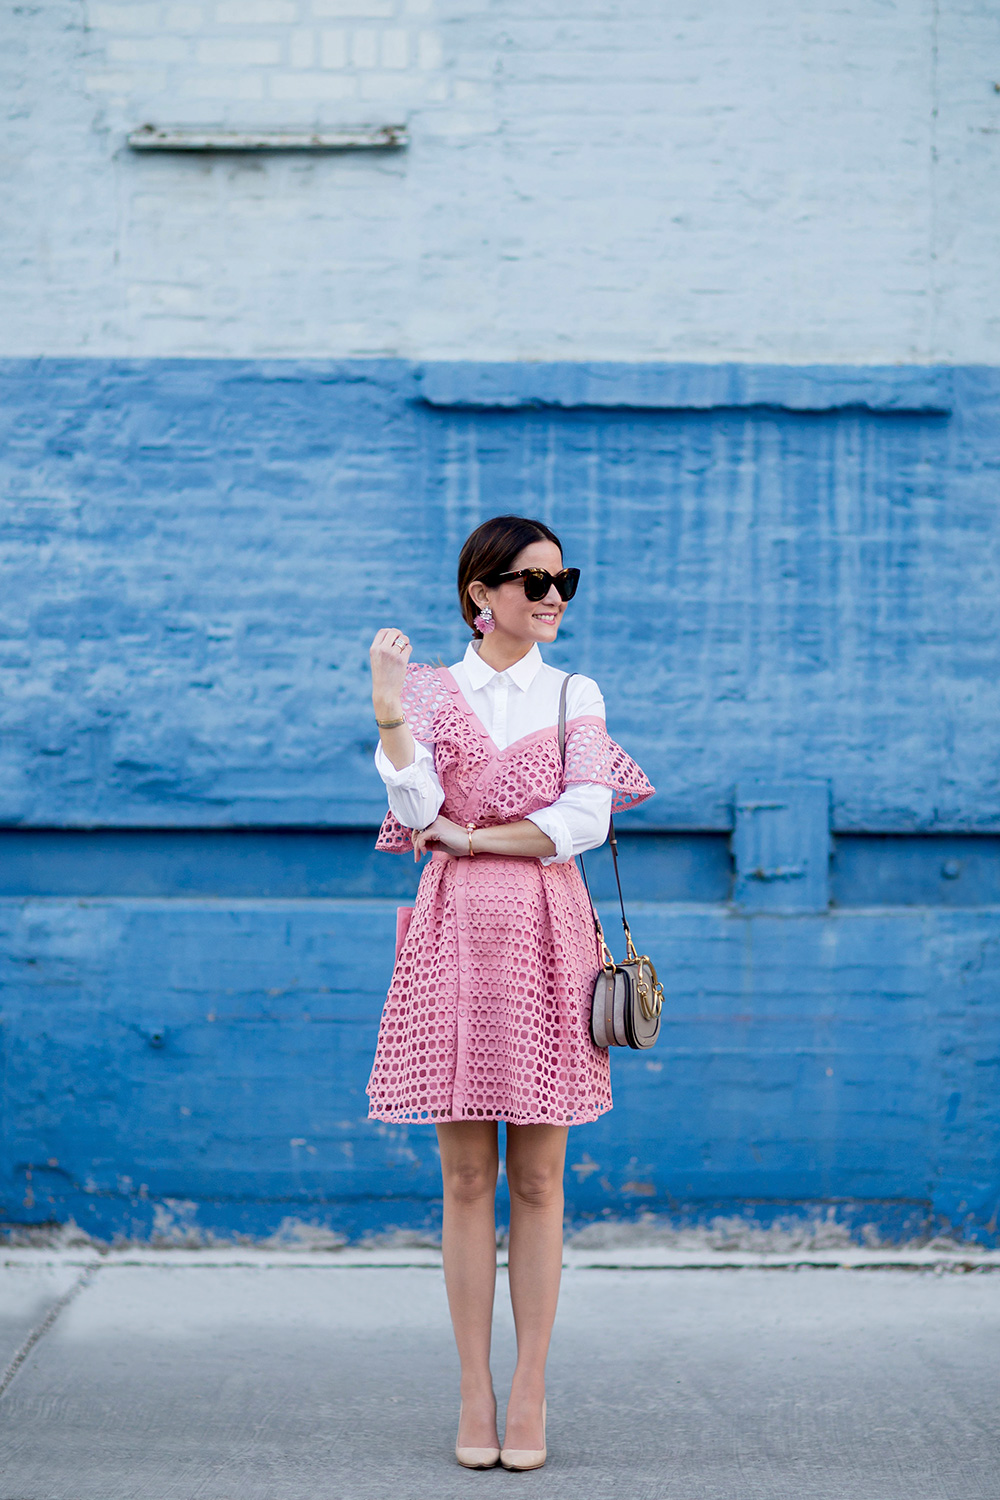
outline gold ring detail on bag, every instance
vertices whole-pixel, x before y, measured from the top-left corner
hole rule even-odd
[[[647,1020],[653,1021],[661,1014],[663,1002],[663,988],[658,978],[654,964],[646,955],[639,959],[637,975],[637,987],[640,1004]],[[648,968],[648,974],[644,971]]]

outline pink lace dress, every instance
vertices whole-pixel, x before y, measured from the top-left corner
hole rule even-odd
[[[599,959],[590,905],[575,861],[543,865],[536,859],[485,854],[459,858],[436,852],[423,870],[412,916],[398,950],[369,1082],[370,1118],[395,1122],[484,1120],[565,1125],[593,1120],[611,1108],[609,1053],[592,1045],[588,1012]],[[486,732],[447,669],[413,665],[407,671],[402,704],[415,738],[434,744],[435,770],[446,794],[442,814],[463,825],[492,826],[519,820],[555,801],[564,788],[556,725],[530,733],[500,751]],[[596,783],[613,789],[612,811],[638,805],[654,791],[637,764],[610,738],[600,717],[571,718],[567,726],[565,783]],[[410,852],[410,831],[389,812],[378,837],[377,849]]]

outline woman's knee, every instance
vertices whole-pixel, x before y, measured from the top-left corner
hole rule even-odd
[[[563,1180],[561,1164],[543,1162],[519,1164],[515,1167],[508,1161],[508,1182],[512,1200],[525,1208],[540,1211],[563,1204]]]
[[[485,1198],[494,1198],[496,1190],[498,1171],[496,1159],[472,1156],[442,1163],[442,1175],[445,1192],[454,1202],[465,1204],[475,1203]]]

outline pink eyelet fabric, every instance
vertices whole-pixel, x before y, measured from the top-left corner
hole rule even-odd
[[[536,859],[483,854],[458,858],[436,852],[424,869],[383,1012],[368,1092],[371,1118],[394,1122],[500,1120],[515,1124],[575,1124],[593,1120],[612,1107],[608,1050],[595,1048],[589,1036],[589,1007],[600,958],[589,903],[575,862],[544,866]],[[445,791],[444,817],[482,827],[517,821],[555,801],[564,787],[556,725],[523,737],[501,751],[486,733],[446,668],[409,667],[402,703],[414,737],[434,744],[435,769]],[[592,782],[613,788],[613,811],[639,804],[654,792],[643,772],[609,736],[599,717],[572,719],[567,726],[565,783]],[[388,814],[375,847],[382,850],[410,851],[410,832]]]

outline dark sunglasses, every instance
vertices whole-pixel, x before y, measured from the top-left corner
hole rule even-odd
[[[554,575],[541,568],[528,568],[516,571],[498,574],[484,581],[491,587],[510,581],[522,580],[526,598],[532,602],[538,602],[544,598],[553,584],[564,602],[572,599],[577,589],[580,577],[580,568],[566,568]]]

